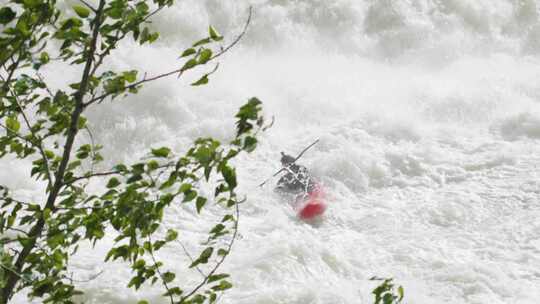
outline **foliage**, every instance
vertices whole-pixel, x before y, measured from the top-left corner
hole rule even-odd
[[[16,292],[25,291],[31,297],[40,297],[44,303],[73,303],[73,296],[81,293],[67,275],[69,260],[83,242],[95,243],[111,233],[117,237],[104,260],[122,260],[129,264],[134,274],[126,284],[136,290],[144,284],[160,282],[171,303],[214,303],[218,293],[231,287],[228,276],[217,271],[229,252],[236,236],[238,217],[237,179],[230,161],[243,151],[252,152],[257,142],[255,135],[264,125],[260,116],[261,102],[253,97],[237,113],[237,135],[230,144],[224,145],[212,138],[199,138],[185,155],[177,155],[168,147],[152,149],[144,159],[133,164],[118,164],[108,171],[85,170],[104,160],[99,151],[102,146],[77,139],[81,130],[88,129],[90,124],[82,113],[105,100],[137,93],[145,83],[172,75],[180,76],[190,69],[210,63],[237,43],[247,28],[228,46],[217,46],[223,39],[213,27],[209,27],[207,36],[180,53],[182,61],[177,69],[151,77],[142,76],[135,70],[116,71],[103,68],[104,59],[112,54],[122,40],[131,38],[140,44],[153,43],[160,36],[148,26],[149,18],[163,9],[173,4],[174,0],[96,0],[91,3],[82,0],[68,12],[61,12],[56,0],[9,0],[0,9],[0,158],[10,155],[32,161],[31,177],[46,184],[43,203],[16,199],[5,186],[0,186],[0,267],[0,303],[7,303]],[[209,201],[225,206],[227,214],[211,229],[203,250],[189,267],[215,262],[200,284],[190,290],[183,287],[173,271],[156,258],[155,253],[178,237],[178,231],[170,229],[165,232],[161,221],[167,209],[179,204],[193,204],[200,213]],[[39,72],[48,64],[61,71],[68,65],[75,66],[81,75],[78,82],[65,84],[65,89],[54,89]],[[103,192],[95,193],[87,189],[88,180],[95,178],[108,178]],[[198,187],[207,181],[215,186],[214,195],[206,197]],[[205,85],[217,66],[192,85]]]
[[[387,279],[374,277],[369,280],[379,281],[383,282],[375,288],[371,293],[375,295],[374,304],[397,304],[402,303],[404,296],[404,290],[402,286],[397,287],[392,283],[393,279],[388,277]]]

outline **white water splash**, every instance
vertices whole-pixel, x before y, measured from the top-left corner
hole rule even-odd
[[[193,88],[189,86],[196,73],[183,80],[169,79],[148,86],[138,96],[96,108],[90,117],[98,141],[106,144],[106,154],[110,162],[135,160],[147,147],[168,144],[182,152],[197,136],[232,137],[234,111],[253,94],[263,100],[266,114],[276,118],[274,127],[262,135],[260,147],[254,154],[241,156],[237,163],[241,189],[249,198],[242,208],[240,238],[224,268],[231,275],[235,287],[221,298],[220,303],[325,303],[371,303],[372,276],[392,277],[405,288],[407,303],[537,303],[540,298],[540,215],[538,172],[540,145],[540,4],[534,0],[411,0],[405,1],[311,0],[253,0],[253,23],[242,42],[222,59],[220,69],[205,88]],[[201,36],[210,22],[231,40],[241,28],[247,14],[248,3],[230,0],[185,0],[154,18],[153,25],[163,35],[160,43],[144,49],[126,42],[110,65],[119,68],[133,67],[156,73],[177,65],[178,51]],[[297,220],[290,206],[274,195],[271,186],[261,189],[255,186],[274,172],[278,165],[279,151],[295,153],[318,137],[322,141],[301,159],[325,185],[329,207],[324,221],[313,226]],[[167,303],[154,288],[135,293],[125,287],[129,271],[122,263],[102,264],[109,242],[82,251],[72,265],[82,279],[103,269],[101,277],[83,285],[87,303],[133,303],[144,297]],[[207,211],[200,221],[189,208],[175,210],[168,217],[167,226],[179,228],[187,249],[194,249],[219,210]],[[0,177],[31,196],[38,191],[24,179],[25,163],[1,164],[2,172],[17,171]],[[174,270],[182,271],[188,263],[180,247],[166,249],[161,255]],[[195,271],[179,275],[189,284],[200,279]],[[59,83],[78,74],[51,74]]]

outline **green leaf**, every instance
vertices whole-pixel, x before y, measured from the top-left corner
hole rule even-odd
[[[124,78],[130,83],[133,83],[136,79],[138,70],[132,70],[131,71],[125,72],[123,74]]]
[[[196,53],[196,50],[193,48],[189,48],[187,49],[182,53],[180,57],[185,57]]]
[[[388,293],[383,296],[383,304],[393,304],[394,300],[394,296],[390,293]]]
[[[138,260],[133,264],[133,268],[136,269],[142,268],[146,265],[146,261],[144,259],[140,259]]]
[[[192,68],[198,64],[196,59],[192,58],[193,59],[188,60],[181,69],[181,71],[184,71]]]
[[[2,7],[0,10],[0,24],[4,24],[4,25],[10,22],[15,18],[16,14],[10,7]]]
[[[169,203],[176,197],[173,194],[169,193],[162,195],[160,199],[160,200],[163,204],[168,205],[169,205]]]
[[[212,234],[217,234],[221,232],[225,229],[225,226],[222,224],[216,224],[218,225],[214,226],[210,232]]]
[[[119,164],[115,166],[114,165],[114,169],[120,172],[124,172],[128,171],[127,165],[126,167],[124,164]]]
[[[136,4],[136,7],[137,11],[138,11],[145,14],[148,13],[149,7],[146,3],[142,2],[140,2]]]
[[[132,278],[128,284],[128,288],[129,287],[135,286],[135,289],[138,290],[144,281],[144,278],[140,276],[136,276]]]
[[[192,185],[188,183],[185,183],[180,186],[178,191],[182,193],[186,193],[187,191],[191,190],[192,186]]]
[[[198,63],[200,64],[204,64],[208,62],[211,59],[212,55],[212,50],[208,49],[203,49],[200,54],[199,56]]]
[[[77,122],[77,127],[78,129],[82,129],[85,128],[87,120],[85,117],[81,116],[80,116],[78,121]]]
[[[209,38],[205,38],[203,39],[202,39],[198,41],[194,44],[193,43],[193,47],[195,47],[210,43],[211,41],[211,39]]]
[[[207,199],[203,197],[198,197],[196,201],[196,205],[197,211],[199,214],[201,210],[204,206],[207,201]]]
[[[404,296],[404,290],[402,286],[399,286],[398,288],[399,300],[397,301],[401,302]]]
[[[133,175],[129,178],[126,180],[127,185],[128,184],[129,184],[133,183],[142,179],[142,175],[138,174],[134,174],[136,175]]]
[[[197,196],[197,192],[193,190],[189,190],[185,192],[184,191],[184,195],[183,202],[189,202],[196,198]]]
[[[207,84],[209,80],[208,79],[208,74],[203,75],[200,79],[190,85],[194,86],[198,86],[202,85]]]
[[[164,157],[162,158],[168,157],[169,153],[170,153],[170,149],[166,147],[162,147],[158,149],[152,149],[152,154],[157,157]]]
[[[223,176],[226,182],[231,190],[235,188],[237,186],[236,175],[235,170],[232,168],[226,165],[221,169],[221,171]]]
[[[212,304],[216,302],[217,298],[217,297],[216,293],[212,292],[210,294],[209,303]]]
[[[251,152],[255,150],[257,144],[257,140],[256,138],[251,136],[247,136],[244,140],[244,144],[243,149],[248,152]]]
[[[204,250],[203,251],[199,257],[190,265],[190,268],[192,268],[199,264],[206,264],[211,256],[213,252],[213,247],[209,247]]]
[[[6,119],[6,125],[9,130],[13,132],[18,132],[20,128],[20,124],[16,117],[15,116],[11,116]]]
[[[225,215],[221,221],[221,222],[234,221],[234,216],[230,214],[226,214],[228,215]]]
[[[45,64],[49,62],[50,58],[47,52],[42,52],[40,55],[40,62],[43,64]]]
[[[207,283],[211,283],[216,281],[221,280],[230,276],[229,274],[218,274],[214,275],[210,275],[208,278],[208,279]]]
[[[82,6],[76,5],[72,7],[76,13],[79,17],[84,18],[88,17],[90,13],[90,10],[87,8]]]
[[[157,169],[158,167],[159,169],[159,164],[156,160],[152,160],[148,162],[147,165],[149,169],[150,170],[152,171]]]
[[[120,181],[116,178],[114,177],[110,179],[109,180],[106,186],[108,188],[114,188],[119,185],[120,185]]]
[[[81,161],[79,160],[75,160],[77,161],[70,162],[70,163],[67,168],[68,172],[69,171],[73,170],[81,165]]]
[[[215,29],[214,27],[210,26],[209,27],[209,34],[211,39],[215,41],[221,41],[223,38]]]
[[[217,291],[223,291],[232,288],[233,285],[229,282],[224,280],[219,283],[221,284],[212,287],[212,290]]]
[[[171,295],[180,295],[184,292],[178,287],[172,287],[174,288],[169,288],[169,290],[165,293],[162,295],[167,297]]]
[[[141,300],[136,303],[138,304],[149,304],[149,302],[145,300]]]
[[[172,229],[168,229],[165,240],[168,242],[170,242],[176,239],[177,239],[178,233],[177,231]]]
[[[163,280],[165,283],[169,283],[173,281],[175,277],[175,274],[171,272],[165,272],[163,275]]]

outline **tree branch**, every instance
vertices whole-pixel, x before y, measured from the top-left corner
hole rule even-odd
[[[69,184],[72,184],[80,180],[87,179],[89,179],[93,177],[102,176],[107,176],[122,173],[119,171],[106,171],[108,172],[103,172],[95,173],[83,176],[76,177],[69,182]]]
[[[107,47],[104,51],[99,54],[98,55],[98,59],[96,62],[92,71],[92,75],[94,74],[102,63],[104,58],[108,55],[113,48],[115,48],[116,44],[112,43],[107,46]],[[148,14],[144,19],[143,17],[143,22],[145,22],[151,17],[157,13],[164,8],[164,6],[160,6],[152,12]],[[124,31],[126,32],[122,32],[122,35],[117,35],[121,32],[118,30],[115,37],[115,41],[120,41],[130,32]]]
[[[11,94],[14,96],[15,100],[27,127],[31,135],[37,143],[35,146],[37,147],[40,153],[44,163],[47,175],[48,183],[48,187],[50,188],[51,187],[53,182],[51,172],[49,165],[49,163],[42,145],[42,142],[38,137],[32,130],[31,125],[27,116],[23,108],[17,95],[10,88]]]
[[[223,263],[228,256],[233,245],[237,237],[238,230],[238,226],[240,214],[239,209],[239,204],[242,202],[237,202],[235,205],[236,213],[236,217],[234,227],[234,232],[232,238],[227,247],[227,254],[221,257],[221,258],[207,275],[202,282],[198,285],[188,294],[181,299],[180,304],[184,303],[189,297],[193,295],[201,288],[205,285],[208,280],[210,276],[212,276]]]
[[[79,90],[75,94],[75,108],[72,114],[62,157],[58,170],[55,175],[55,180],[46,202],[45,209],[54,210],[54,205],[60,190],[63,184],[63,178],[66,171],[77,130],[78,120],[83,110],[83,98],[87,89],[90,76],[89,74],[92,64],[97,42],[103,9],[105,5],[106,0],[100,0],[99,7],[94,20],[92,36],[90,43],[86,62],[81,81]],[[29,232],[30,235],[29,242],[24,245],[14,264],[14,269],[19,272],[23,269],[27,258],[34,248],[38,239],[41,235],[45,225],[45,219],[42,215]],[[2,289],[1,302],[6,303],[12,296],[16,285],[19,280],[19,276],[9,275]]]
[[[211,58],[210,60],[217,58],[222,55],[237,44],[240,41],[247,31],[248,28],[251,21],[252,15],[252,8],[250,5],[249,10],[248,17],[245,23],[244,27],[242,31],[232,43],[218,53],[212,57]]]
[[[172,71],[168,72],[148,78],[144,77],[143,79],[125,87],[124,90],[128,90],[136,87],[148,82],[154,81],[162,78],[176,74],[180,77],[184,71],[181,67]],[[250,6],[248,17],[244,27],[242,31],[234,41],[215,55],[209,59],[209,61],[219,57],[225,53],[231,48],[238,43],[245,34],[250,23],[252,15],[252,9]],[[116,92],[109,92],[93,98],[84,104],[84,108],[94,103],[100,103],[106,98],[114,94]]]
[[[154,254],[152,247],[153,246],[148,247],[150,248],[149,253],[156,269],[156,271],[158,274],[166,290],[169,295],[170,301],[171,304],[174,304],[174,300],[173,296],[170,292],[170,289],[162,274],[157,261]],[[148,240],[152,245],[152,240],[150,235],[148,235]]]

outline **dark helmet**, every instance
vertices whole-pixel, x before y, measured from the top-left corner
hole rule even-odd
[[[281,158],[281,164],[284,166],[289,165],[295,162],[295,158],[291,156],[286,154],[283,152],[281,152],[282,157]]]

